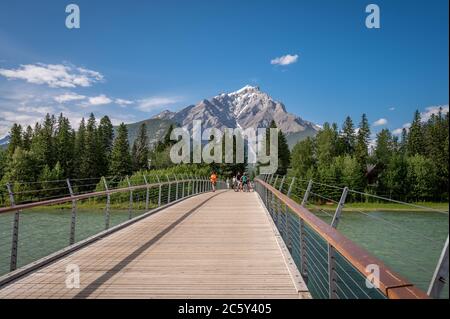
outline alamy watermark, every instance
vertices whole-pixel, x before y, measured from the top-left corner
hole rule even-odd
[[[366,6],[366,13],[370,14],[366,17],[365,24],[368,29],[380,29],[380,20],[381,22],[380,13],[380,7],[376,4],[370,4]]]
[[[379,289],[380,287],[380,269],[378,265],[376,264],[368,264],[366,268],[366,278],[365,282],[366,286],[369,290],[374,288]]]
[[[244,163],[246,156],[248,164],[260,164],[260,174],[270,174],[275,173],[278,168],[278,128],[249,128],[245,129],[235,128],[225,128],[223,131],[216,128],[207,128],[202,133],[202,122],[199,120],[193,121],[192,133],[185,127],[175,128],[171,134],[171,139],[178,142],[170,149],[170,158],[174,164],[187,163],[224,163],[228,164],[237,163]]]
[[[71,289],[79,289],[80,287],[80,269],[78,265],[76,264],[68,264],[66,267],[66,281],[65,279],[66,288]]]

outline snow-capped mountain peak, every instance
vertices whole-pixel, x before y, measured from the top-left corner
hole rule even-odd
[[[273,119],[279,128],[287,135],[289,141],[289,135],[297,137],[293,138],[297,140],[307,136],[315,135],[317,132],[317,126],[310,122],[306,121],[295,115],[288,113],[282,103],[274,100],[266,93],[262,91],[256,86],[247,85],[236,91],[229,93],[222,93],[210,99],[205,99],[195,105],[189,106],[178,112],[164,111],[153,118],[162,119],[169,119],[189,129],[192,128],[193,120],[201,120],[203,127],[208,127],[222,129],[227,128],[259,128],[268,127]]]

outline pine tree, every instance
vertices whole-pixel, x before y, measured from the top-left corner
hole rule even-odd
[[[114,129],[112,124],[108,116],[104,116],[100,121],[98,128],[99,148],[100,149],[99,154],[100,158],[99,159],[99,175],[105,175],[109,172],[109,168],[114,137]]]
[[[290,167],[290,159],[291,155],[289,147],[285,136],[281,130],[279,130],[278,135],[278,167],[277,174],[284,175],[286,175],[289,167]]]
[[[361,176],[365,176],[367,169],[368,160],[369,156],[368,152],[370,133],[370,129],[368,121],[366,114],[363,114],[361,121],[359,125],[359,129],[357,134],[355,150],[355,157],[358,162],[360,166],[360,170]],[[362,189],[365,187],[366,181],[364,178],[361,178],[362,183],[359,188]]]
[[[86,177],[94,178],[95,177],[100,177],[99,166],[99,160],[100,156],[99,151],[99,144],[95,116],[91,113],[86,125],[85,142],[85,151],[81,165],[84,173]]]
[[[75,144],[74,133],[71,128],[69,120],[63,116],[62,112],[58,119],[58,124],[56,132],[55,141],[55,147],[57,151],[56,156],[57,162],[66,177],[72,177],[74,173],[74,152]]]
[[[133,144],[132,158],[133,164],[133,170],[137,171],[144,170],[148,168],[148,164],[149,146],[148,148],[149,140],[147,134],[147,128],[145,123],[142,123],[139,129],[138,134]]]
[[[389,162],[390,158],[392,155],[394,150],[393,145],[393,141],[391,133],[388,129],[384,129],[377,134],[377,138],[375,152],[375,156],[376,162],[380,169],[383,169]]]
[[[406,128],[403,128],[401,137],[400,146],[399,150],[401,154],[406,155],[407,151],[408,139],[408,132]]]
[[[421,155],[424,153],[424,149],[425,145],[424,140],[423,129],[421,121],[421,117],[420,112],[416,110],[413,121],[410,128],[408,136],[408,141],[407,148],[409,156],[413,156],[418,154]]]
[[[33,130],[31,126],[29,125],[28,125],[25,132],[23,134],[23,141],[22,146],[24,150],[30,150],[33,136]]]
[[[336,146],[335,142],[336,140],[336,133],[332,126],[328,123],[324,123],[323,129],[316,134],[316,153],[318,165],[329,165],[336,154],[335,150]]]
[[[341,137],[343,142],[344,150],[344,154],[351,155],[354,153],[356,140],[355,134],[355,130],[354,125],[352,120],[348,115],[342,127],[342,133]]]
[[[10,131],[10,139],[7,150],[9,156],[12,156],[17,148],[22,146],[23,141],[22,140],[22,129],[21,125],[14,123]]]
[[[126,126],[123,122],[119,127],[117,131],[117,136],[114,141],[111,157],[111,163],[110,170],[112,175],[119,176],[124,176],[130,174],[132,170],[132,164],[131,157],[129,152],[128,131]]]
[[[76,176],[79,178],[83,178],[87,176],[84,172],[82,166],[83,161],[84,163],[84,159],[86,151],[86,131],[85,120],[86,119],[82,118],[78,130],[76,134],[75,145],[75,168]]]
[[[309,137],[302,141],[301,141],[295,145],[292,151],[291,158],[292,163],[292,167],[296,175],[302,179],[306,179],[305,178],[308,172],[311,168],[315,168],[316,164],[315,157],[315,147],[314,138]]]

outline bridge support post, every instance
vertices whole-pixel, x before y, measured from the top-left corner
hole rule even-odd
[[[309,182],[306,190],[302,201],[301,206],[305,206],[307,203],[312,186],[313,182],[311,179]]]
[[[20,212],[22,211],[16,211],[14,215],[13,229],[11,247],[10,269],[10,271],[12,271],[16,270],[17,266],[18,246],[19,226],[20,218]],[[11,187],[10,183],[7,183],[6,185],[8,192],[10,200],[10,205],[15,207],[15,203],[14,194]]]
[[[143,175],[143,177],[146,187],[146,195],[145,210],[148,211],[149,207],[149,187],[147,179],[145,175]]]
[[[435,272],[433,276],[427,293],[430,297],[435,299],[439,298],[442,290],[447,282],[449,274],[449,236],[447,238],[438,263]]]
[[[335,262],[335,253],[336,253],[334,248],[332,245],[328,245],[328,270],[329,290],[329,298],[331,299],[335,299],[337,298],[336,291],[336,283]]]
[[[161,207],[161,203],[162,191],[162,185],[160,180],[158,176],[156,174],[157,181],[159,185],[158,196],[158,207]]]
[[[71,217],[70,233],[69,240],[69,245],[73,245],[75,243],[75,239],[76,219],[76,200],[72,200]],[[66,181],[69,191],[71,197],[75,196],[74,195],[72,187],[69,179],[66,179]]]
[[[131,189],[131,184],[130,180],[128,176],[126,176],[127,183],[130,191],[129,200],[129,219],[132,219],[132,213],[133,197],[133,191]]]
[[[168,182],[168,196],[167,203],[169,204],[171,201],[171,184],[169,176],[166,175],[166,178]]]
[[[337,228],[340,218],[341,214],[345,204],[346,198],[348,193],[348,189],[346,186],[343,190],[341,197],[332,220],[331,225],[333,228]]]

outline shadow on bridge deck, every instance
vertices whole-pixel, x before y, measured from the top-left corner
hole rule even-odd
[[[289,255],[272,222],[256,193],[236,193],[232,191],[221,191],[200,195],[187,199],[99,240],[36,271],[11,283],[0,290],[0,298],[310,298],[307,288],[295,267],[290,266]],[[77,265],[80,270],[80,288],[67,288],[66,281],[71,278],[66,271],[69,265]]]

